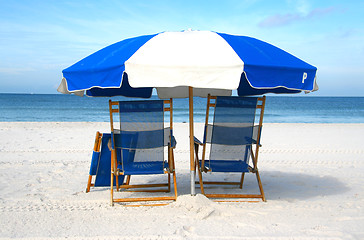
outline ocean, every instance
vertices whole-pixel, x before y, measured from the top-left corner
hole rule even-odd
[[[80,97],[72,95],[52,94],[0,94],[0,122],[18,122],[22,121],[37,122],[109,122],[108,101],[109,98],[100,98]],[[297,96],[287,96],[267,95],[264,123],[364,123],[364,97],[323,97]],[[174,122],[188,122],[188,99],[174,99]],[[204,122],[206,103],[206,98],[197,98],[194,99],[194,122]],[[112,100],[133,100],[132,98],[118,97],[113,97]],[[150,99],[158,99],[155,95]]]

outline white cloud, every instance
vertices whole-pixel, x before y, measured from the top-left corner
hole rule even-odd
[[[296,7],[298,12],[303,15],[307,15],[310,11],[310,7],[311,9],[309,2],[305,0],[298,0],[300,1],[296,1]]]
[[[22,74],[26,72],[33,72],[37,71],[33,68],[29,67],[1,67],[0,69],[0,73],[4,74],[13,75]]]
[[[314,18],[318,18],[328,14],[336,10],[335,9],[334,7],[329,7],[327,8],[316,8],[310,11],[305,14],[300,13],[302,12],[296,13],[280,14],[272,15],[274,16],[269,16],[262,20],[258,25],[260,27],[266,28],[267,27],[277,27],[287,25],[295,22],[313,19]]]

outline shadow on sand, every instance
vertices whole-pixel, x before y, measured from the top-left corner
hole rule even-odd
[[[293,173],[277,171],[268,171],[261,175],[265,193],[268,199],[277,200],[281,199],[290,200],[303,200],[316,197],[320,197],[332,195],[336,195],[341,194],[350,190],[350,189],[346,184],[331,176],[320,176],[301,173]]]
[[[284,200],[288,201],[301,200],[318,197],[341,194],[350,190],[350,189],[346,184],[331,176],[320,176],[302,173],[293,173],[277,171],[265,171],[260,173],[263,185],[263,187],[267,200]],[[208,193],[259,193],[259,191],[255,175],[251,174],[246,174],[243,189],[243,191],[236,187],[208,186],[205,187]],[[178,191],[178,195],[190,194],[190,177],[189,173],[181,173],[177,175]],[[240,179],[240,175],[234,174],[217,175],[213,174],[204,174],[204,180],[214,180],[235,181]],[[196,184],[196,194],[200,193],[199,184]]]
[[[260,173],[263,185],[263,187],[267,200],[283,200],[288,201],[303,200],[311,198],[343,194],[351,189],[346,184],[331,176],[321,176],[294,172],[272,171],[265,171]],[[252,194],[259,193],[257,182],[254,174],[246,174],[242,191],[236,186],[231,186],[205,185],[205,189],[206,193],[227,193],[231,194],[238,193],[250,193]],[[189,172],[184,171],[177,174],[178,195],[190,195],[190,177]],[[241,174],[221,174],[215,173],[213,174],[204,174],[204,180],[211,181],[211,180],[218,181],[239,181]],[[138,180],[137,183],[160,183],[166,181],[166,175],[154,175],[150,176],[138,176],[131,179]],[[107,187],[100,188],[94,188],[90,191],[104,191],[110,189]],[[196,184],[196,193],[199,194],[200,190],[199,184]]]

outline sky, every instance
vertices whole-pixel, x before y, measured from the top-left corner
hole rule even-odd
[[[364,1],[360,0],[345,1],[331,0],[296,0],[229,0],[207,1],[189,0],[179,1],[157,0],[94,0],[83,1],[73,0],[68,1],[56,0],[18,0],[14,1],[0,0],[0,93],[57,93],[56,89],[62,80],[62,70],[72,65],[83,58],[104,47],[127,38],[166,31],[197,30],[208,30],[257,38],[283,49],[318,68],[317,80],[320,90],[309,95],[316,96],[364,96]]]

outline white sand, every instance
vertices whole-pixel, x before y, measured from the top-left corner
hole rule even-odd
[[[260,173],[268,202],[250,203],[215,203],[200,195],[193,197],[189,195],[189,178],[188,124],[175,124],[175,134],[178,143],[175,153],[179,197],[177,202],[161,207],[126,207],[117,204],[111,208],[109,204],[109,188],[93,188],[90,193],[85,193],[92,150],[96,131],[108,132],[109,128],[108,123],[0,123],[0,238],[51,239],[219,239],[364,239],[364,124],[265,124],[259,161]],[[246,178],[245,189],[254,191],[257,187],[254,175],[250,174]],[[196,135],[201,137],[202,125],[196,124]]]

